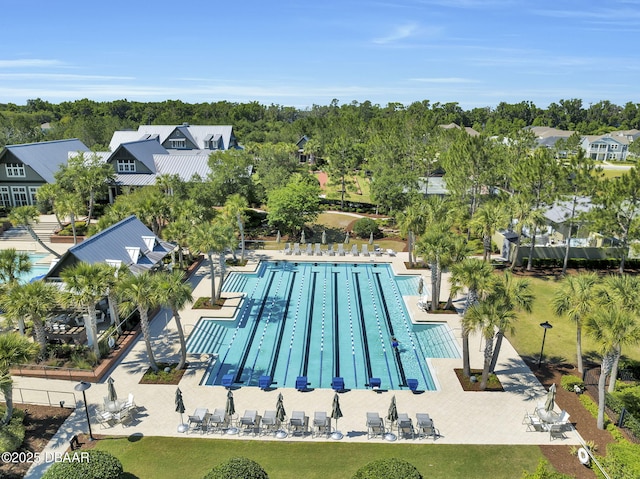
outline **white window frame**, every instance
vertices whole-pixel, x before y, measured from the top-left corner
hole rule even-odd
[[[6,163],[5,165],[7,177],[24,177],[26,176],[24,164],[14,163]]]
[[[185,138],[177,138],[173,139],[170,139],[169,141],[172,149],[186,149],[187,145],[186,140]]]
[[[25,206],[29,205],[29,198],[27,188],[23,186],[12,186],[11,189],[13,205],[16,206]]]
[[[12,206],[11,197],[11,195],[9,187],[3,187],[5,186],[1,187],[0,188],[0,205],[7,208]]]
[[[39,188],[38,186],[29,186],[28,189],[29,196],[32,205],[36,205],[37,203],[37,192]]]
[[[120,159],[122,160],[117,160],[117,172],[120,173],[135,173],[136,171],[136,167],[135,160],[129,159]]]

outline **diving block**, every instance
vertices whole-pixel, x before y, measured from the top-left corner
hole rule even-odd
[[[272,376],[264,375],[259,377],[259,388],[262,390],[266,390],[270,388],[272,382],[271,377]]]
[[[418,385],[418,380],[416,379],[407,379],[407,385],[411,391],[415,393],[417,391]]]
[[[307,389],[308,383],[309,385],[308,380],[306,376],[299,376],[298,378],[297,376],[295,388],[299,391],[304,391]]]
[[[332,389],[336,391],[337,392],[344,391],[345,389],[344,377],[334,377],[332,380],[332,386],[331,384]]]
[[[224,374],[222,378],[222,384],[225,388],[230,389],[233,385],[234,379],[234,375],[232,374]]]

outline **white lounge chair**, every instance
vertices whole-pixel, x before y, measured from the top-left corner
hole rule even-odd
[[[362,244],[361,250],[361,254],[364,256],[370,256],[370,254],[368,250],[368,245],[366,244]]]
[[[341,243],[339,243],[338,246],[338,256],[345,256],[344,245]]]
[[[391,256],[395,257],[396,255],[396,254],[395,250],[391,249],[387,249],[387,253],[390,257]]]
[[[311,243],[308,243],[306,249],[306,254],[309,255],[313,255],[313,248]]]
[[[379,436],[383,437],[386,432],[383,422],[378,413],[366,412],[367,420],[367,439],[378,437]]]
[[[296,255],[301,255],[300,244],[298,243],[294,243],[293,248],[293,254]]]
[[[256,410],[246,410],[244,414],[240,419],[240,425],[243,433],[253,433],[255,434],[259,432],[258,427],[260,420]]]
[[[274,410],[265,410],[264,414],[261,421],[261,433],[266,434],[274,433],[278,430],[280,426],[280,422],[277,418],[276,411]]]
[[[412,421],[406,413],[399,413],[397,421],[398,432],[402,437],[407,438],[410,436],[413,440],[415,437],[415,433]]]
[[[333,256],[335,255],[334,246],[333,244],[329,246],[326,252],[327,255],[329,256]]]
[[[304,411],[293,411],[290,419],[289,426],[289,432],[293,435],[299,432],[303,435],[308,431],[308,423],[309,417],[305,415]]]
[[[313,432],[314,436],[322,435],[326,435],[328,436],[331,432],[331,418],[327,416],[326,412],[320,412],[316,411],[314,414],[313,427]]]
[[[290,255],[292,254],[291,243],[286,243],[285,247],[283,251],[285,255]]]
[[[315,243],[315,249],[314,254],[317,256],[322,256],[321,246],[320,243]]]
[[[374,245],[374,249],[373,251],[375,256],[381,256],[382,254],[382,250],[378,244]]]
[[[358,246],[355,243],[353,246],[352,244],[351,254],[354,256],[359,256]]]
[[[428,414],[422,413],[417,413],[416,416],[417,422],[418,436],[420,439],[425,438],[432,436],[434,440],[441,435],[439,432],[434,426],[433,421]]]

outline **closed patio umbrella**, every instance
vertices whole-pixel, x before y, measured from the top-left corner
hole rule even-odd
[[[281,422],[285,421],[286,413],[283,403],[283,397],[281,393],[278,396],[276,406],[276,418]]]
[[[180,413],[180,423],[178,427],[178,432],[185,432],[188,427],[183,421],[183,413],[185,412],[185,408],[181,391],[179,388],[177,388],[175,398],[175,411]]]
[[[347,230],[344,242],[346,244],[350,243],[349,242],[349,233]]]
[[[369,244],[372,245],[373,245],[374,239],[374,235],[372,231],[370,234],[369,240]]]
[[[340,407],[339,400],[339,396],[335,392],[332,407],[331,418],[336,419],[336,430],[332,433],[331,438],[337,440],[342,439],[343,435],[338,429],[338,419],[344,416]]]
[[[227,399],[225,411],[228,416],[233,416],[235,413],[235,406],[233,394],[231,390],[229,390],[227,394]]]
[[[398,418],[398,415],[396,403],[396,399],[395,394],[392,398],[388,411],[387,420],[391,422],[392,423],[396,422]]]
[[[117,395],[114,384],[115,380],[111,377],[107,380],[108,388],[108,392],[107,396],[109,401],[113,402],[117,401]]]
[[[549,389],[547,395],[545,403],[545,411],[549,412],[553,411],[555,403],[556,390],[556,386],[554,382]]]
[[[423,293],[424,283],[424,281],[422,275],[419,279],[418,286],[418,295],[420,295]]]
[[[305,244],[306,242],[306,240],[304,228],[301,233],[300,242],[301,244]]]
[[[280,230],[277,231],[276,242],[279,243],[281,242],[281,237]]]
[[[323,230],[321,240],[322,244],[326,244],[327,243],[326,230]]]

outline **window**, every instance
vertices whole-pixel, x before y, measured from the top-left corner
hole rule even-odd
[[[11,206],[11,203],[9,189],[8,187],[0,187],[0,205],[7,208]]]
[[[610,150],[616,150],[618,149],[618,145],[616,144],[611,144],[610,148],[612,149]]]
[[[4,166],[6,166],[6,173],[8,177],[25,177],[25,169],[23,164],[13,163],[8,163]]]
[[[37,192],[39,187],[29,187],[29,194],[31,201],[32,206],[37,204]]]
[[[172,139],[168,140],[170,141],[171,148],[177,149],[182,148],[186,148],[186,140],[184,139]]]
[[[29,205],[27,196],[27,192],[26,187],[11,187],[12,193],[14,206],[24,206]]]
[[[129,173],[136,172],[136,169],[135,160],[118,160],[117,165],[117,172],[120,173]]]

